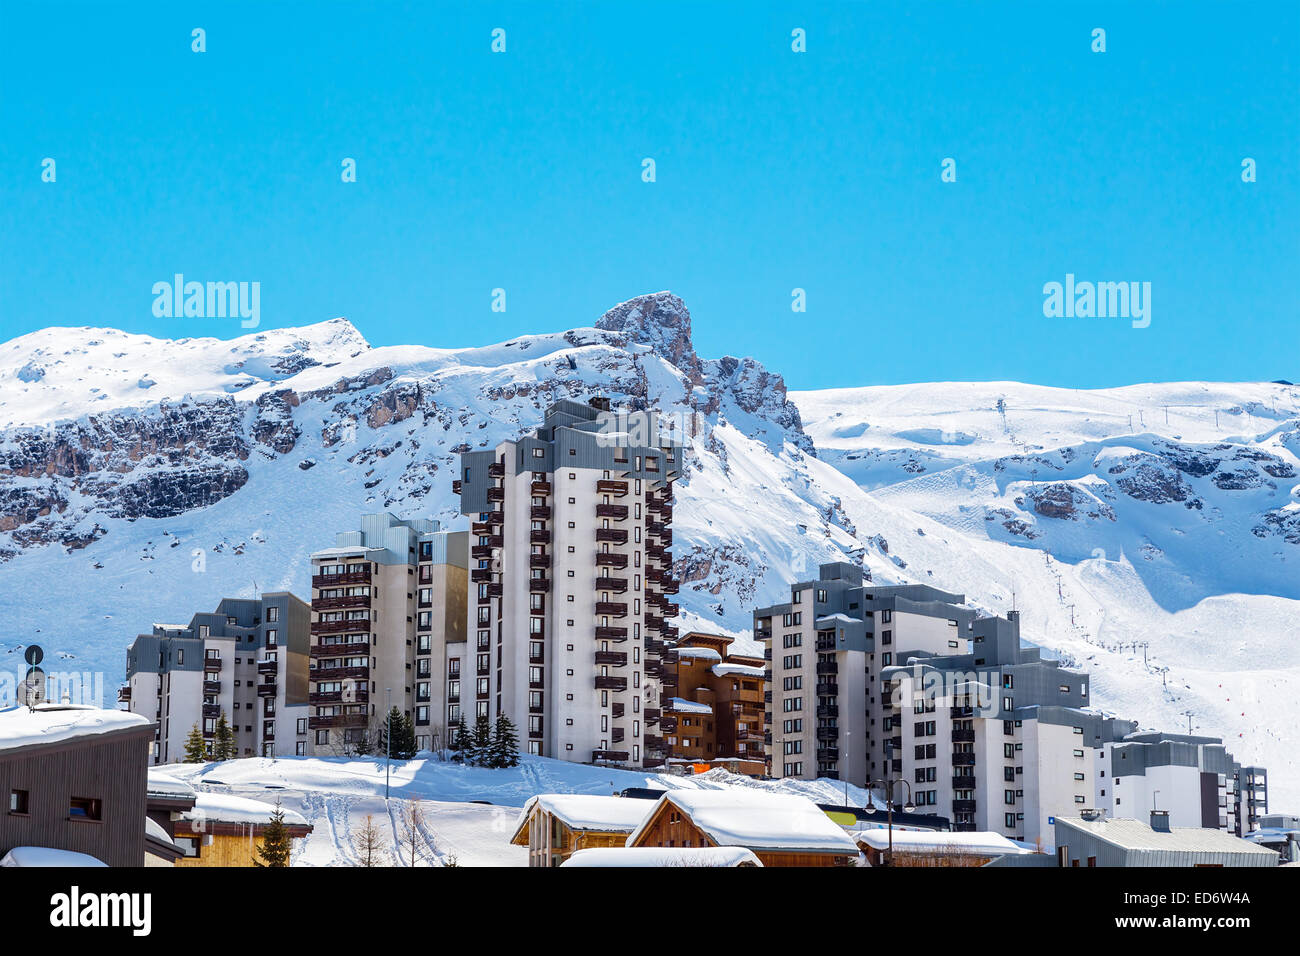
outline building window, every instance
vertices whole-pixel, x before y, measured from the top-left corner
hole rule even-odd
[[[69,817],[74,820],[102,821],[102,801],[96,798],[72,797],[70,801]]]
[[[29,794],[27,790],[15,789],[11,791],[9,805],[9,813],[19,815],[25,815],[29,814]]]

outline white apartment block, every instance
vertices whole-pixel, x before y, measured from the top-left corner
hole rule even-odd
[[[529,753],[580,762],[608,762],[640,767],[661,765],[669,751],[659,726],[663,695],[676,682],[674,650],[677,582],[672,578],[672,483],[678,473],[682,447],[660,437],[657,412],[611,412],[607,401],[595,398],[589,405],[563,399],[550,407],[537,431],[491,449],[462,454],[461,509],[471,520],[471,577],[466,629],[469,642],[460,665],[459,708],[448,697],[448,723],[462,716],[471,727],[479,716],[507,715],[519,727],[522,746]]]
[[[440,532],[438,522],[425,519],[404,521],[385,513],[363,515],[360,529],[337,534],[335,546],[312,553],[312,582],[309,706],[310,752],[324,755],[353,753],[363,736],[373,741],[392,706],[413,719],[418,749],[436,749],[448,743],[443,693],[448,685],[444,675],[457,668],[465,638],[467,539],[466,532]]]
[[[196,613],[187,625],[155,624],[151,633],[137,636],[128,650],[127,680],[117,696],[127,709],[157,722],[151,762],[158,764],[184,761],[188,735],[198,725],[210,753],[219,718],[224,713],[234,733],[239,756],[280,756],[307,753],[307,662],[310,610],[302,600],[286,592],[275,592],[256,599],[223,599],[213,613]]]

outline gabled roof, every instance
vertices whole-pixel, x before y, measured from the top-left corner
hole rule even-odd
[[[603,847],[578,850],[561,865],[567,867],[733,867],[745,865],[756,866],[763,865],[751,850],[739,847]]]
[[[581,794],[540,794],[530,798],[521,812],[511,843],[527,844],[527,827],[535,809],[551,814],[571,829],[590,832],[631,833],[642,821],[655,805],[648,800],[625,797]]]
[[[142,730],[152,726],[152,722],[144,716],[121,710],[109,710],[91,706],[44,703],[31,708],[22,705],[0,710],[0,751],[59,743],[91,736],[130,730]]]
[[[937,831],[902,830],[895,828],[893,832],[893,847],[896,852],[959,853],[993,856],[1019,855],[1033,852],[995,832]],[[852,835],[858,843],[876,850],[886,850],[890,845],[888,829],[881,827],[852,830]]]
[[[766,851],[832,853],[857,856],[858,849],[854,840],[811,801],[801,796],[771,793],[753,789],[732,787],[718,790],[680,789],[667,791],[656,803],[653,810],[627,840],[626,845],[632,848],[644,836],[651,821],[669,802],[680,810],[718,846],[734,846]]]
[[[1126,850],[1140,850],[1195,852],[1277,856],[1275,851],[1254,844],[1224,830],[1194,827],[1171,827],[1169,832],[1155,830],[1144,821],[1125,818],[1108,818],[1090,821],[1079,818],[1056,817],[1056,824],[1088,833],[1102,841]]]
[[[277,808],[274,804],[226,794],[198,793],[193,809],[182,812],[180,819],[194,826],[205,823],[216,824],[243,824],[264,825],[269,824]],[[308,821],[295,811],[281,807],[285,826],[309,827]]]

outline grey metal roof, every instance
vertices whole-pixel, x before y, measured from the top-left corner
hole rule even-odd
[[[1078,818],[1057,817],[1056,823],[1088,833],[1102,841],[1127,850],[1136,850],[1275,855],[1274,851],[1260,847],[1223,830],[1191,827],[1172,827],[1169,833],[1157,831],[1143,821],[1135,819],[1117,818],[1089,821]]]

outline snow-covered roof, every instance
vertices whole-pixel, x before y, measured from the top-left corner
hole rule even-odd
[[[698,659],[711,660],[717,662],[721,662],[722,656],[716,649],[705,647],[680,647],[676,648],[679,658],[686,659]]]
[[[145,821],[145,831],[147,836],[172,846],[176,845],[163,827],[153,819],[146,816]]]
[[[180,819],[194,823],[236,823],[269,824],[276,809],[275,805],[251,799],[226,794],[198,793],[194,808],[181,813]],[[298,812],[282,808],[283,822],[287,825],[308,826],[307,820]]]
[[[668,708],[675,712],[681,713],[702,714],[713,714],[713,707],[710,705],[692,701],[676,697],[666,699],[665,703]]]
[[[88,854],[46,847],[21,846],[12,848],[0,861],[0,867],[105,867],[108,865]]]
[[[539,794],[530,798],[521,812],[512,841],[520,837],[535,809],[539,809],[556,817],[572,829],[616,833],[629,833],[637,828],[656,804],[649,800],[611,796],[580,794]]]
[[[367,552],[381,551],[385,549],[361,545],[347,547],[332,547],[318,550],[311,552],[310,558],[344,557],[349,555],[364,556]]]
[[[82,736],[107,733],[135,727],[149,726],[152,722],[143,716],[120,710],[109,710],[89,706],[46,703],[31,709],[20,705],[0,711],[0,750],[19,748],[69,740]]]
[[[1275,851],[1259,846],[1223,830],[1197,827],[1171,827],[1168,832],[1155,830],[1146,821],[1123,818],[1105,818],[1097,820],[1057,817],[1056,822],[1091,834],[1104,842],[1129,850],[1218,853],[1277,856]]]
[[[667,800],[688,815],[692,822],[719,846],[739,846],[756,850],[835,853],[857,855],[858,849],[852,838],[812,802],[805,797],[740,788],[728,788],[716,790],[679,789],[668,791],[655,803],[656,812]],[[634,847],[655,813],[651,813],[625,843]]]
[[[994,856],[1019,855],[1032,853],[1012,840],[993,832],[900,830],[896,827],[893,832],[893,847],[895,852],[950,852]],[[871,827],[852,831],[852,836],[860,843],[877,850],[886,850],[890,845],[890,836],[887,829]]]
[[[842,613],[835,613],[835,614],[824,616],[816,619],[815,626],[817,628],[833,627],[837,624],[860,624],[862,621]]]
[[[739,847],[602,847],[577,850],[562,866],[590,867],[733,867],[745,865],[763,866],[751,850]]]
[[[190,784],[167,774],[150,768],[147,775],[147,795],[175,799],[183,799],[196,797],[196,791]]]
[[[735,663],[721,663],[713,666],[712,671],[716,677],[732,676],[730,675],[757,677],[761,678],[765,676],[765,668]]]

